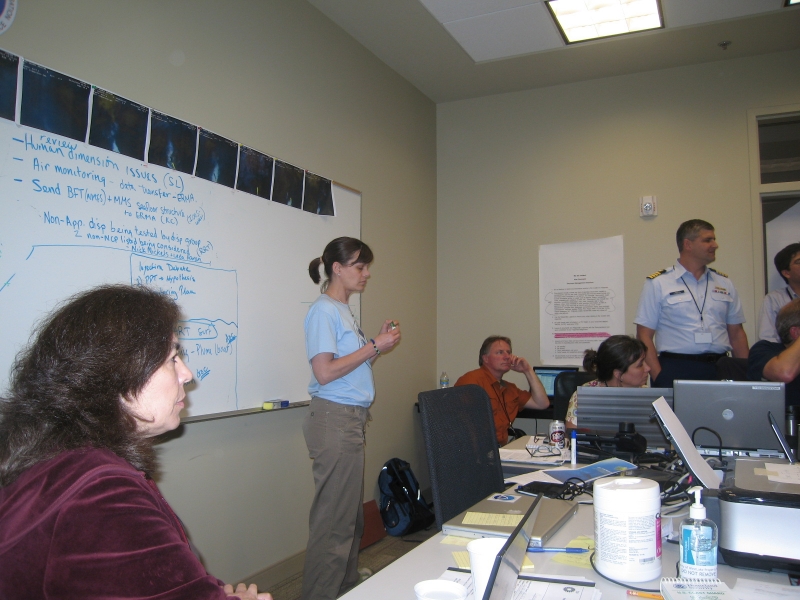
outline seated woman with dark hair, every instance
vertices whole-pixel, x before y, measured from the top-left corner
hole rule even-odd
[[[647,349],[643,342],[635,338],[625,335],[613,335],[602,342],[596,351],[592,350],[587,350],[584,357],[583,366],[586,371],[595,374],[596,379],[588,382],[583,386],[595,387],[599,386],[612,387],[642,387],[646,385],[650,368],[645,361]],[[577,390],[570,398],[565,422],[567,429],[574,429],[578,428],[577,417]]]
[[[9,389],[0,402],[0,598],[85,600],[114,598],[174,600],[183,599],[221,600],[231,596],[252,600],[271,600],[271,594],[258,594],[255,585],[239,584],[236,589],[209,575],[193,553],[181,523],[151,479],[156,466],[152,437],[179,427],[186,385],[193,377],[181,360],[175,332],[180,308],[167,296],[145,288],[116,285],[97,288],[75,296],[41,323],[35,338],[18,356],[12,369]]]

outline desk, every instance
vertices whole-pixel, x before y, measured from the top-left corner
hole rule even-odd
[[[341,600],[411,600],[415,598],[413,587],[419,581],[438,578],[447,568],[455,565],[452,555],[452,551],[465,550],[465,547],[440,543],[445,537],[440,533],[397,560],[343,596]],[[535,565],[534,571],[526,570],[525,573],[582,576],[596,582],[603,595],[603,600],[628,600],[626,588],[604,580],[592,570],[563,565],[554,561],[555,554],[528,554]],[[593,506],[581,505],[579,512],[557,532],[547,545],[564,546],[571,540],[580,535],[593,537]],[[718,576],[732,588],[739,578],[789,585],[788,576],[734,568],[721,564],[718,568]],[[662,558],[662,577],[675,577],[679,550],[676,544],[664,543]],[[634,585],[648,589],[658,589],[660,582],[656,580]]]
[[[504,478],[505,480],[513,479],[514,476],[535,471],[544,469],[555,468],[557,465],[525,464],[527,463],[503,461],[501,459],[501,466]],[[516,450],[524,450],[528,441],[530,436],[524,436],[511,442],[502,448]],[[568,461],[565,465],[570,466]]]

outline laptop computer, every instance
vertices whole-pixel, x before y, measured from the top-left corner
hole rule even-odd
[[[554,386],[556,377],[562,372],[577,371],[579,367],[559,366],[534,366],[533,369],[543,385],[547,394],[551,401],[554,399]]]
[[[648,449],[660,448],[668,449],[670,444],[654,417],[653,401],[663,396],[671,408],[673,403],[673,389],[666,388],[582,387],[577,387],[577,424],[580,429],[613,433],[619,432],[619,423],[624,422],[633,423],[637,432],[646,438]]]
[[[541,513],[541,504],[545,499],[537,497],[529,497],[531,502],[520,522],[510,533],[506,542],[496,557],[482,600],[512,600],[518,579],[528,547],[528,540],[534,535],[535,525]]]
[[[538,502],[538,496],[523,495],[509,490],[505,492],[493,494],[443,524],[442,530],[443,534],[473,538],[496,537],[508,537],[515,529],[520,518],[527,513],[530,506]],[[543,498],[539,504],[539,509],[532,523],[528,542],[531,547],[539,547],[545,544],[552,536],[578,509],[579,504],[557,499]]]
[[[768,382],[710,381],[675,380],[673,392],[674,412],[702,455],[719,455],[721,442],[722,456],[747,457],[784,457],[767,416],[769,412],[782,417],[785,413],[785,384]],[[700,427],[714,430],[721,439],[710,432]]]
[[[796,461],[795,458],[795,451],[789,444],[772,412],[768,412],[768,417],[772,429],[779,442],[784,454],[791,464],[794,465]]]
[[[676,451],[692,475],[701,482],[706,489],[720,489],[720,479],[708,463],[704,460],[691,440],[689,435],[665,399],[660,398],[653,402],[653,406],[664,429]]]

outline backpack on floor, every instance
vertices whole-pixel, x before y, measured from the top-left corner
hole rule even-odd
[[[411,469],[409,463],[398,458],[393,458],[386,462],[379,475],[378,482],[381,494],[380,501],[380,512],[386,530],[390,535],[397,536],[413,533],[428,527],[434,522],[435,516],[420,492],[418,482]]]

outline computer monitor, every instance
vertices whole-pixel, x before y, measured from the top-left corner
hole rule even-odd
[[[552,400],[554,395],[554,386],[556,377],[562,372],[577,371],[579,367],[563,366],[535,366],[534,370],[542,383],[549,398]]]
[[[594,432],[613,433],[619,431],[619,422],[634,423],[636,432],[645,437],[649,448],[663,448],[668,449],[670,444],[654,416],[653,402],[663,396],[671,409],[673,402],[673,390],[669,388],[654,388],[590,387],[577,388],[577,424],[579,429],[588,429]]]

